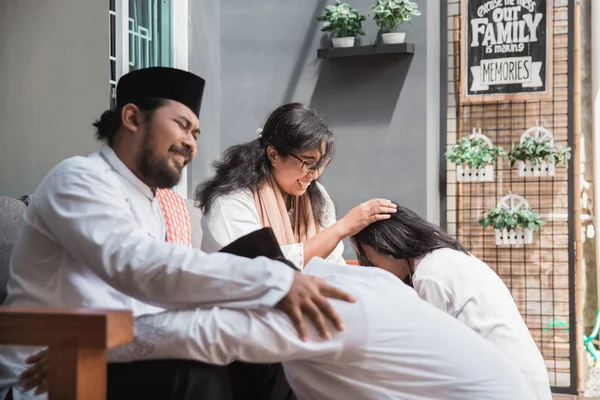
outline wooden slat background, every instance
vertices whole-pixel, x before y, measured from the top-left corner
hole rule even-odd
[[[456,183],[455,164],[447,163],[447,228],[475,255],[489,264],[507,284],[528,326],[546,361],[552,386],[568,387],[570,383],[570,351],[569,335],[566,328],[551,328],[549,324],[556,319],[569,323],[568,228],[568,172],[565,167],[556,168],[556,177],[518,177],[516,164],[511,170],[507,160],[496,168],[495,181],[487,183]],[[512,142],[517,143],[525,130],[536,125],[544,126],[552,132],[557,143],[567,145],[568,123],[567,117],[568,101],[568,47],[567,4],[557,1],[554,8],[553,67],[553,101],[528,101],[475,104],[460,104],[457,92],[460,86],[458,70],[460,65],[459,42],[460,0],[448,0],[448,55],[447,140],[448,150],[458,139],[471,133],[472,128],[479,128],[497,145],[501,145],[508,151]],[[534,244],[522,247],[496,247],[492,228],[485,229],[477,222],[484,212],[510,191],[525,197],[532,208],[541,214],[548,223],[534,234]]]

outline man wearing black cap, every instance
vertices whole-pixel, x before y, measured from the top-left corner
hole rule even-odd
[[[135,317],[165,310],[217,305],[248,309],[276,307],[288,314],[300,332],[305,332],[302,313],[307,313],[324,337],[328,335],[325,319],[331,319],[337,329],[341,329],[341,321],[325,297],[351,301],[351,297],[317,279],[300,274],[278,262],[264,258],[248,259],[222,253],[206,254],[198,250],[165,242],[165,224],[154,190],[176,186],[184,168],[196,154],[196,141],[200,133],[198,117],[205,80],[187,72],[169,68],[150,68],[132,72],[122,77],[118,84],[116,109],[105,112],[95,124],[97,138],[105,143],[102,150],[87,157],[73,157],[58,164],[44,179],[33,194],[11,260],[11,270],[6,305],[132,309]],[[211,398],[220,399],[223,388],[217,384],[223,377],[220,368],[193,362],[161,361],[149,363],[135,363],[119,370],[120,382],[143,385],[157,395],[161,390],[178,398],[200,393],[198,399]],[[17,376],[25,369],[24,360],[40,349],[28,347],[0,347],[0,400],[11,386],[13,399],[28,398],[28,394],[16,386]],[[110,389],[114,374],[109,366],[109,398],[119,396]]]

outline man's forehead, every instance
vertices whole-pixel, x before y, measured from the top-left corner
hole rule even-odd
[[[167,104],[165,106],[165,110],[176,117],[186,118],[190,123],[198,123],[198,118],[194,112],[185,105],[179,102],[172,100],[167,100]]]

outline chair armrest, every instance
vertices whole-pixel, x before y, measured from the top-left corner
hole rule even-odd
[[[17,307],[0,306],[0,344],[9,345],[48,346],[50,350],[49,383],[49,399],[74,400],[99,400],[106,399],[106,378],[107,374],[106,355],[107,349],[133,340],[133,319],[132,312],[128,310],[104,310],[96,309]]]
[[[107,349],[131,341],[133,337],[133,318],[130,310],[108,310],[75,308],[27,307],[0,306],[0,344],[47,346],[70,342],[77,343],[77,347]]]

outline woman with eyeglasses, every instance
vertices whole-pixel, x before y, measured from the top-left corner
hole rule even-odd
[[[373,222],[389,218],[390,214],[396,211],[395,205],[385,199],[372,199],[354,208],[344,217],[336,221],[334,206],[327,192],[317,180],[331,161],[334,151],[334,139],[332,131],[313,108],[299,103],[292,103],[281,106],[272,112],[255,140],[228,148],[215,164],[216,175],[196,188],[195,199],[203,214],[202,221],[203,235],[201,248],[207,252],[214,252],[245,234],[264,227],[272,228],[286,258],[300,268],[314,256],[325,258],[334,263],[344,264],[342,239],[351,236]]]
[[[372,224],[356,234],[351,239],[357,253],[360,265],[378,267],[393,274],[415,289],[420,298],[462,322],[494,345],[515,362],[529,382],[538,400],[552,400],[547,370],[544,360],[507,287],[497,274],[485,263],[469,253],[460,242],[450,236],[439,227],[400,205],[390,219]],[[440,326],[440,335],[445,331]]]

